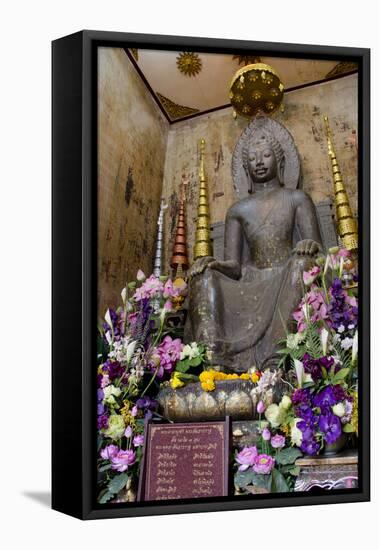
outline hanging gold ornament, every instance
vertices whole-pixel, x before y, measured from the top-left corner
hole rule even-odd
[[[197,53],[189,52],[183,52],[178,55],[176,63],[178,68],[181,73],[187,76],[194,76],[200,72],[202,68],[202,61]]]
[[[277,110],[280,106],[283,98],[284,86],[279,76],[272,67],[263,63],[253,63],[239,69],[235,74],[231,82],[229,95],[231,103],[237,113],[245,117],[250,118],[260,112],[267,114],[271,114]]]

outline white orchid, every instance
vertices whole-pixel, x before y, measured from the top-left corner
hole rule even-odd
[[[353,338],[352,349],[352,362],[355,363],[357,359],[358,351],[358,331],[356,331]]]
[[[329,332],[324,328],[321,331],[321,336],[320,334],[322,347],[323,355],[325,356],[327,355],[328,347]]]

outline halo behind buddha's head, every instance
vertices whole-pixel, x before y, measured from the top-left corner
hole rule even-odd
[[[300,162],[298,153],[293,138],[286,128],[280,123],[268,117],[260,115],[252,119],[241,135],[237,143],[233,154],[232,163],[232,173],[234,186],[239,199],[243,198],[253,191],[247,169],[248,157],[249,150],[254,146],[266,143],[272,148],[277,162],[279,180],[282,185],[291,188],[295,188],[298,186],[300,177]]]

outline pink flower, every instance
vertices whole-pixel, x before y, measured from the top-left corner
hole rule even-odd
[[[100,455],[103,459],[107,460],[111,460],[114,456],[116,456],[119,450],[119,448],[115,445],[112,444],[105,447],[105,448],[100,451]]]
[[[165,284],[164,286],[163,295],[165,298],[177,297],[180,295],[180,291],[174,286],[172,280],[168,279]]]
[[[260,415],[261,414],[265,411],[266,408],[264,402],[261,400],[260,400],[257,405],[257,411]]]
[[[133,445],[136,447],[142,446],[144,442],[144,436],[140,434],[139,434],[135,436],[133,440]]]
[[[236,456],[236,462],[240,463],[239,471],[243,471],[254,465],[256,457],[258,456],[258,452],[256,446],[252,446],[250,447],[246,447],[241,450]]]
[[[142,282],[146,280],[146,276],[143,271],[139,269],[137,273],[136,277],[139,282]]]
[[[112,465],[112,469],[119,472],[123,472],[128,469],[129,466],[135,463],[136,457],[136,453],[132,450],[119,450],[117,454],[111,458]]]
[[[285,443],[285,437],[281,435],[277,434],[271,438],[271,446],[276,449],[284,447]]]
[[[133,431],[131,426],[129,424],[125,430],[124,434],[126,438],[130,438],[132,434]]]
[[[165,372],[171,372],[173,369],[176,363],[180,358],[180,355],[183,348],[183,344],[181,340],[177,338],[173,340],[170,336],[166,336],[160,345],[155,351],[159,358],[159,363],[157,375],[158,378],[162,378]]]
[[[256,457],[253,467],[254,472],[258,474],[269,474],[273,468],[275,464],[275,459],[269,455],[265,454],[261,454]]]
[[[262,432],[262,437],[265,441],[269,441],[271,438],[271,433],[269,429],[268,428],[264,428]]]
[[[342,248],[338,251],[338,256],[341,257],[345,258],[350,257],[350,251],[346,249]]]
[[[170,300],[166,300],[166,301],[163,307],[164,307],[164,309],[168,312],[169,312],[173,310],[173,306],[171,301]]]
[[[303,274],[303,278],[304,284],[308,286],[312,284],[318,276],[320,272],[320,268],[319,266],[315,266],[309,271],[304,271]]]
[[[132,407],[131,414],[133,417],[137,416],[138,412],[138,407],[135,405]]]
[[[141,287],[137,288],[133,296],[135,301],[139,301],[143,299],[149,299],[157,295],[162,293],[164,288],[163,284],[158,278],[152,275],[144,281]]]

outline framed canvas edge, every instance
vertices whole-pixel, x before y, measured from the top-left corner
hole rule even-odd
[[[91,519],[232,510],[370,501],[370,376],[368,367],[370,363],[370,308],[369,304],[370,294],[370,203],[370,49],[358,48],[260,42],[224,39],[185,37],[92,31],[86,30],[71,36],[81,35],[82,41],[82,158],[80,163],[82,196],[82,231],[80,236],[82,245],[82,260],[81,271],[77,273],[77,285],[81,286],[82,302],[82,322],[80,350],[81,360],[80,400],[82,414],[80,419],[81,445],[81,485],[76,498],[80,500],[74,511],[69,508],[53,507],[58,510],[83,519]],[[96,234],[94,230],[96,223],[96,167],[94,151],[96,151],[96,130],[95,126],[97,99],[94,94],[95,57],[93,51],[101,43],[117,47],[120,42],[125,46],[138,43],[142,46],[168,48],[187,46],[193,48],[205,48],[225,50],[258,48],[267,52],[285,55],[292,55],[355,57],[359,63],[359,118],[362,128],[359,132],[359,179],[362,189],[360,194],[359,215],[360,261],[365,267],[361,277],[361,300],[364,305],[360,317],[360,365],[365,364],[365,371],[361,373],[360,396],[360,423],[361,433],[359,455],[359,476],[361,489],[323,494],[294,493],[284,496],[269,495],[247,500],[241,496],[234,500],[220,498],[217,502],[206,502],[142,505],[116,505],[112,508],[101,508],[95,504],[95,471],[94,398],[94,387],[92,369],[94,354],[94,318],[96,314]]]

